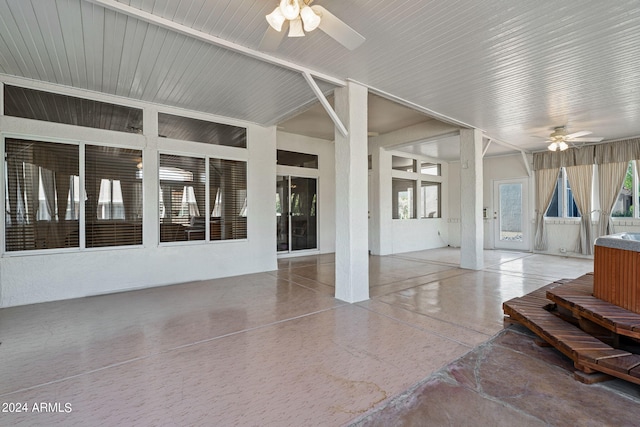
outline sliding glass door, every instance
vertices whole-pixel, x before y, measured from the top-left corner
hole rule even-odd
[[[277,245],[277,252],[289,252],[301,250],[317,249],[317,179],[291,176],[277,176],[276,199]]]

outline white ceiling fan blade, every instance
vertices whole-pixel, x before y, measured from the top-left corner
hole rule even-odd
[[[599,142],[603,140],[605,138],[599,137],[591,137],[587,138],[572,138],[566,140],[569,142]]]
[[[565,136],[565,138],[570,139],[578,138],[584,136],[592,134],[594,132],[588,131],[581,131],[573,133],[572,133]]]
[[[276,51],[281,43],[287,32],[289,24],[289,21],[285,21],[280,32],[277,31],[270,26],[268,26],[266,31],[260,43],[259,50],[264,51]]]
[[[314,5],[310,7],[321,17],[319,28],[344,46],[350,50],[354,50],[363,43],[366,39],[361,35],[323,7],[318,5]]]

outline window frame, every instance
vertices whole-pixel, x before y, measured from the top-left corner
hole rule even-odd
[[[443,166],[447,163],[440,160],[419,156],[412,156],[405,153],[390,151],[391,161],[391,198],[392,204],[391,219],[400,221],[413,220],[427,220],[442,219],[445,214],[443,196],[446,200],[446,197],[443,193],[443,186],[446,190],[445,184],[446,180],[443,176]],[[397,206],[393,186],[394,179],[413,181],[414,188],[413,203],[413,216],[409,218],[395,218],[394,206]],[[424,203],[422,195],[423,182],[437,185],[439,189],[438,203],[439,207],[438,216],[430,217],[424,217],[422,211]],[[413,171],[396,169],[393,168],[393,157],[411,161]],[[422,164],[428,164],[435,168],[441,175],[437,175],[426,173],[422,173]],[[447,169],[444,169],[446,175]]]
[[[78,147],[78,170],[79,174],[78,178],[81,195],[86,191],[85,181],[86,175],[86,145],[134,150],[140,151],[143,165],[145,161],[145,151],[143,146],[129,143],[117,144],[107,142],[61,138],[38,136],[32,136],[7,132],[0,134],[0,151],[6,155],[6,139],[29,140],[46,143],[56,143]],[[6,205],[2,201],[4,208],[0,210],[0,218],[3,228],[3,237],[0,242],[0,248],[2,256],[23,256],[65,253],[70,253],[128,249],[144,248],[144,230],[142,244],[92,247],[86,247],[86,202],[79,203],[78,234],[79,243],[77,247],[9,251],[7,251],[6,244]],[[3,193],[7,192],[5,178],[5,161],[0,163],[0,187]],[[142,197],[144,210],[145,187],[143,174],[142,178]],[[144,217],[141,225],[144,227]]]
[[[545,211],[544,218],[548,220],[559,220],[563,219],[574,220],[579,220],[582,216],[568,216],[569,207],[569,203],[573,203],[575,206],[575,201],[573,197],[573,193],[571,191],[571,201],[567,200],[567,193],[570,189],[565,167],[561,167],[559,171],[553,191],[554,194],[551,199],[549,205]],[[556,216],[546,216],[557,193],[558,204],[561,204],[560,215]],[[563,188],[559,189],[558,186],[561,182]],[[594,204],[592,200],[590,204]]]
[[[219,151],[228,151],[223,149],[228,148],[234,151],[239,150],[246,152],[249,150],[243,148],[214,145],[210,145],[204,150],[191,151],[171,149],[173,145],[170,141],[167,145],[167,149],[158,147],[156,154],[158,167],[155,173],[157,177],[157,186],[155,190],[158,194],[161,190],[159,174],[160,170],[160,155],[168,155],[203,159],[205,163],[205,201],[204,208],[205,218],[209,219],[213,208],[210,204],[210,160],[215,159],[236,161],[245,163],[246,179],[247,184],[246,195],[247,202],[245,207],[250,206],[251,192],[249,181],[249,173],[250,169],[248,156],[235,156],[226,154],[222,155]],[[205,221],[205,238],[197,240],[173,241],[161,241],[160,230],[160,202],[158,197],[157,209],[155,213],[158,221],[158,245],[162,247],[172,246],[216,244],[247,241],[249,237],[247,229],[247,237],[238,239],[210,239],[210,220]],[[223,150],[218,149],[222,146]]]
[[[420,180],[420,198],[421,196],[420,205],[420,219],[438,219],[442,218],[442,183],[437,181]],[[437,209],[434,216],[430,216],[426,215],[426,207],[424,194],[424,189],[430,187],[437,187]]]
[[[628,164],[632,169],[632,202],[631,206],[637,207],[640,202],[640,176],[638,175],[637,164],[640,163],[640,160],[630,160]],[[640,219],[640,209],[634,208],[633,211],[632,216],[610,216],[614,223],[618,222],[636,220]],[[624,181],[621,187],[616,196],[616,205],[617,203],[621,192],[624,187]]]

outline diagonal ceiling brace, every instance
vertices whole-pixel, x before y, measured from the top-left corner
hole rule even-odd
[[[527,158],[525,151],[521,151],[521,153],[525,168],[526,168],[528,176],[531,177],[532,175],[531,167]]]
[[[482,157],[484,157],[486,154],[493,140],[490,138],[488,138],[488,140],[484,149],[482,153]]]
[[[314,80],[311,74],[307,71],[303,71],[302,73],[305,79],[324,108],[334,123],[335,126],[338,130],[342,136],[346,138],[348,136],[348,132],[344,125],[324,95],[319,87]]]
[[[530,177],[532,176],[532,172],[531,167],[528,161],[527,156],[528,152],[525,150],[512,144],[494,138],[490,138],[485,135],[489,140],[489,142],[493,142],[497,144],[520,152],[525,167],[528,175]],[[488,149],[488,147],[484,150]],[[483,155],[484,157],[484,152]]]

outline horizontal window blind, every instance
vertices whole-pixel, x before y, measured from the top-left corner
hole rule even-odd
[[[7,251],[18,251],[73,247],[79,247],[79,225],[75,212],[73,183],[78,181],[79,147],[73,145],[7,138],[5,142],[6,157],[5,164],[5,189],[6,216],[5,223],[5,243]]]
[[[143,133],[143,114],[141,109],[53,93],[37,90],[5,85],[4,90],[4,114],[10,116],[108,130],[130,133]]]
[[[210,220],[210,240],[243,239],[247,238],[247,171],[246,162],[220,159],[210,159],[210,205],[211,209]]]
[[[139,150],[87,145],[85,155],[85,232],[87,248],[111,246],[142,245],[143,197],[142,164],[142,151]]]
[[[167,242],[205,240],[205,220],[206,216],[205,185],[206,178],[205,159],[183,156],[160,154],[160,166],[159,170],[160,190],[159,196],[160,200],[159,212],[160,220],[160,242]]]
[[[169,138],[210,144],[244,148],[247,148],[247,134],[245,128],[179,116],[163,113],[159,113],[158,118],[158,128],[159,136]]]
[[[277,150],[277,164],[280,165],[309,168],[318,169],[318,155],[303,153],[289,151],[283,150]]]

